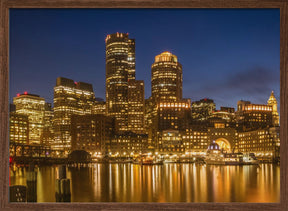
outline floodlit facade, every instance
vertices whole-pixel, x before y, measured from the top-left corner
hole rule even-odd
[[[59,77],[56,82],[56,86],[54,88],[54,116],[53,120],[54,134],[54,141],[52,145],[51,145],[53,149],[58,150],[64,150],[67,155],[71,150],[71,133],[70,135],[71,127],[71,115],[75,114],[80,115],[91,114],[92,106],[95,100],[95,98],[92,85],[87,83],[81,82],[74,82],[73,80],[61,77]]]
[[[155,57],[155,61],[152,65],[152,75],[151,79],[152,91],[152,96],[153,100],[157,103],[167,101],[177,101],[182,99],[182,65],[178,61],[177,57],[170,52],[166,51]]]
[[[111,116],[116,118],[116,130],[120,132],[128,131],[128,80],[135,80],[135,40],[129,38],[128,33],[120,33],[116,32],[118,33],[107,35],[105,40],[106,44],[106,107],[107,115]]]
[[[29,94],[25,91],[24,94],[17,94],[17,96],[13,98],[13,103],[16,107],[16,113],[19,114],[23,114],[28,116],[29,124],[29,144],[40,144],[40,138],[43,131],[44,123],[45,103],[45,99],[40,97],[39,95]]]

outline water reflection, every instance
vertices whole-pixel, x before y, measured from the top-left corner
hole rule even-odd
[[[72,202],[280,202],[280,167],[272,164],[262,164],[260,168],[253,166],[205,166],[193,164],[171,164],[148,166],[143,166],[131,164],[94,164],[89,167],[72,167],[67,168],[67,176],[71,181],[71,198]],[[37,186],[38,202],[55,202],[55,183],[57,172],[57,166],[46,166],[37,168]],[[10,168],[10,185],[26,185],[26,168],[22,167]]]

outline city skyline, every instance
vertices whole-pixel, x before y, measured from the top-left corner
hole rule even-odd
[[[215,101],[217,108],[224,106],[236,107],[237,101],[241,99],[262,104],[267,102],[270,92],[274,89],[275,97],[279,100],[280,71],[279,62],[280,45],[279,37],[279,10],[233,10],[233,14],[230,10],[140,10],[90,10],[84,14],[82,10],[11,10],[11,24],[10,93],[10,101],[18,93],[28,92],[38,94],[49,102],[53,103],[53,88],[57,77],[61,76],[93,84],[95,96],[105,99],[105,37],[111,33],[122,32],[129,33],[136,41],[136,80],[144,80],[146,99],[151,96],[151,66],[154,61],[154,57],[167,50],[176,55],[183,68],[183,98],[190,98],[194,101],[209,97]],[[129,29],[136,20],[121,29],[121,20],[130,16],[140,17],[147,13],[155,17],[157,11],[163,15],[160,19],[163,28],[169,23],[170,25],[181,18],[188,17],[185,23],[198,16],[191,30],[195,29],[191,40],[188,39],[187,46],[182,45],[183,40],[190,38],[189,33],[179,35],[171,29],[166,31],[162,29],[162,34],[157,34],[158,28],[152,35],[143,28],[134,26],[135,30]],[[86,16],[104,16],[110,14],[109,19],[104,21],[105,27],[92,29],[88,27],[91,23],[89,18],[87,26],[83,25],[82,29],[73,35],[70,31],[73,27],[73,23],[62,28],[58,28],[64,23],[75,18],[73,14],[78,17],[75,27],[79,27]],[[200,36],[202,31],[196,29],[208,27],[203,32],[208,32],[209,26],[213,26],[219,42],[213,43],[213,39],[207,34],[202,35],[206,38],[205,43]],[[230,24],[234,21],[238,22],[238,31],[229,33],[223,38],[219,38],[230,27],[231,31],[236,29]],[[115,16],[119,17],[118,26],[110,26],[108,31],[106,23],[111,23]],[[40,25],[43,19],[48,24],[45,31]],[[216,73],[208,70],[213,68],[219,70],[222,65],[223,70]],[[88,54],[95,46],[100,45],[102,50],[97,48],[93,50],[95,54]],[[97,38],[89,45],[90,37],[96,34]],[[38,80],[31,83],[29,79],[34,74]],[[37,54],[35,49],[43,47],[34,60],[33,55]],[[176,17],[173,21],[164,17],[171,17],[171,13]],[[24,24],[15,24],[20,17]],[[51,27],[54,27],[60,31],[54,34]],[[207,50],[207,45],[211,44],[212,53]],[[52,68],[46,71],[39,71],[41,64],[43,69]],[[198,21],[207,21],[206,25],[201,25]],[[253,26],[252,22],[258,22],[257,28]],[[232,43],[232,40],[239,40],[239,44]],[[244,29],[246,33],[244,37],[240,29]],[[194,46],[203,47],[196,50],[192,49]],[[62,23],[55,22],[60,16]],[[40,19],[35,20],[33,16],[38,15]],[[143,42],[150,40],[151,46]],[[63,72],[57,72],[62,65]],[[80,65],[88,69],[82,71]],[[37,40],[31,46],[31,40]],[[228,71],[234,66],[235,71]],[[18,33],[25,28],[26,32]],[[215,60],[212,64],[206,61]],[[190,52],[195,59],[189,57]],[[222,40],[226,39],[225,47]],[[235,48],[237,53],[230,51]],[[59,54],[55,52],[58,46]],[[217,59],[223,55],[223,60]],[[89,39],[82,41],[85,36]],[[225,19],[230,16],[229,22]],[[223,50],[217,53],[218,48]],[[151,28],[158,26],[152,24]],[[107,30],[106,34],[100,32]],[[69,49],[70,54],[65,55]],[[87,32],[93,32],[90,36]],[[71,37],[65,37],[68,33]],[[260,53],[257,57],[255,52]],[[255,56],[251,59],[253,52]],[[169,32],[173,32],[169,37]],[[206,60],[204,54],[207,54]],[[73,49],[72,42],[75,46]],[[192,46],[197,41],[196,45]]]

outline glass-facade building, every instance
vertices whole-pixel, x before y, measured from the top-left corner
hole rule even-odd
[[[111,116],[116,118],[116,130],[120,132],[127,131],[128,129],[128,80],[135,80],[135,40],[129,38],[128,33],[120,33],[116,32],[118,33],[107,35],[105,40],[106,44],[106,107],[107,115]]]
[[[91,114],[92,105],[95,101],[95,98],[92,85],[87,83],[81,82],[74,82],[73,80],[61,77],[59,77],[56,82],[56,86],[54,88],[54,115],[53,119],[54,135],[54,141],[51,145],[53,149],[58,150],[64,150],[67,155],[71,150],[71,115],[75,114],[80,115]]]

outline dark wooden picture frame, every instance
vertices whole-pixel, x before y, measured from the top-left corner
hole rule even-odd
[[[0,209],[14,209],[29,210],[33,209],[42,210],[48,209],[54,210],[59,209],[63,210],[80,209],[90,210],[111,209],[116,209],[120,210],[125,209],[138,209],[145,210],[154,209],[158,210],[169,209],[173,210],[178,209],[186,210],[190,209],[197,210],[262,210],[288,210],[288,161],[287,145],[288,131],[288,33],[288,0],[166,0],[76,0],[0,0],[1,16],[0,41],[0,64],[1,68],[0,77],[0,150]],[[9,192],[8,161],[9,145],[8,141],[9,87],[9,8],[276,8],[280,9],[280,109],[280,124],[281,158],[280,171],[281,192],[280,203],[33,203],[9,203]]]

